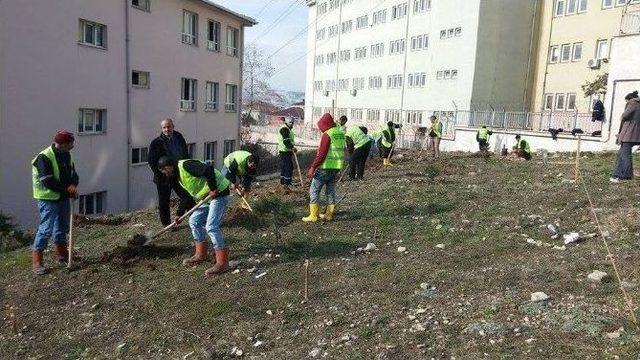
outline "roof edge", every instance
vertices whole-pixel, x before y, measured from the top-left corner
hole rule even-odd
[[[220,11],[228,14],[241,20],[245,26],[251,26],[259,24],[256,20],[248,16],[241,14],[230,9],[226,7],[220,5],[210,0],[199,0],[199,1],[216,9]]]

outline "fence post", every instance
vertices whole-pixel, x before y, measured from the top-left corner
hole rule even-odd
[[[577,128],[577,121],[578,115],[576,110],[574,113],[574,124],[573,129]]]
[[[507,115],[506,111],[504,111],[503,114],[503,128],[506,129]]]

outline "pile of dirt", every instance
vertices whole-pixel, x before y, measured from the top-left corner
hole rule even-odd
[[[257,215],[253,213],[248,210],[238,207],[231,207],[226,211],[225,216],[223,220],[222,226],[227,227],[241,227],[249,229],[257,229],[260,225],[260,220]]]
[[[116,226],[128,223],[132,217],[129,213],[124,215],[106,215],[95,217],[91,217],[80,215],[75,215],[74,221],[74,225],[80,227],[91,225],[99,225]]]

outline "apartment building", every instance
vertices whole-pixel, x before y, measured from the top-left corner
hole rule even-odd
[[[31,160],[38,151],[49,144],[56,129],[65,128],[77,133],[73,154],[80,179],[80,199],[76,203],[76,211],[89,215],[143,208],[154,204],[156,195],[151,173],[146,162],[149,142],[159,134],[159,120],[168,117],[173,118],[177,129],[186,137],[192,157],[220,164],[224,155],[236,149],[239,136],[244,28],[255,24],[254,20],[206,0],[62,0],[53,2],[52,1],[0,1],[0,134],[0,154],[0,210],[13,216],[21,225],[30,226],[35,222],[37,214],[31,192]]]
[[[533,1],[523,0],[306,0],[309,7],[309,24],[306,92],[306,122],[311,122],[325,112],[331,112],[337,115],[345,114],[355,121],[381,122],[391,120],[419,125],[428,123],[428,116],[434,111],[442,111],[444,116],[458,109],[493,109],[522,110],[525,105],[529,70],[529,62],[536,7]]]
[[[604,101],[604,93],[586,97],[581,86],[609,72],[611,43],[614,36],[618,35],[623,14],[627,10],[629,5],[638,4],[639,0],[540,0],[539,5],[538,23],[535,42],[533,46],[535,67],[529,92],[531,92],[529,108],[531,112],[554,112],[587,113],[591,111],[593,102],[597,99]]]

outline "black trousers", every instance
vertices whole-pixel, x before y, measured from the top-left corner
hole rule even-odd
[[[280,167],[281,171],[280,176],[280,183],[286,185],[292,185],[293,163],[293,152],[280,152]]]
[[[382,144],[381,140],[378,140],[377,144],[380,158],[386,158],[389,156],[391,149],[391,147],[388,148],[383,145]]]
[[[195,206],[195,202],[191,195],[179,185],[177,178],[167,179],[163,181],[159,180],[156,184],[158,193],[158,205],[160,220],[165,227],[171,223],[170,208],[171,191],[173,190],[179,198],[179,206],[176,214],[179,216],[183,215],[188,210]]]
[[[371,141],[365,145],[361,147],[354,150],[350,157],[349,162],[350,166],[349,173],[349,177],[351,180],[358,179],[363,179],[364,172],[367,158],[369,154],[371,146]]]

